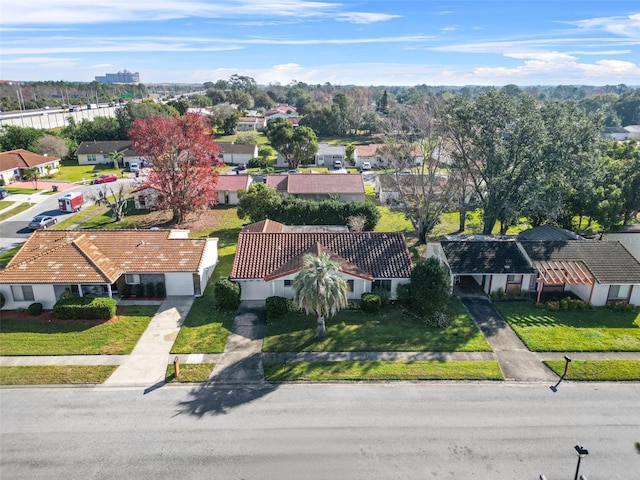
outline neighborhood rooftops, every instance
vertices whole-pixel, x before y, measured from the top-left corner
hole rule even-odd
[[[0,171],[2,171],[19,168],[31,168],[40,165],[60,160],[59,157],[50,157],[45,155],[41,155],[22,149],[17,149],[0,153]]]
[[[484,274],[531,274],[536,272],[515,241],[493,240],[454,240],[440,242],[452,272],[457,275]]]
[[[138,154],[133,147],[132,142],[127,140],[109,141],[97,141],[83,141],[78,147],[74,155],[91,154],[108,154],[114,151],[121,153],[126,157],[136,156]]]
[[[364,194],[365,190],[362,175],[358,174],[338,175],[319,173],[300,173],[286,175],[278,174],[266,176],[266,185],[279,191],[283,191],[293,195],[298,194]]]
[[[151,231],[147,230],[43,230],[34,232],[16,255],[0,273],[0,283],[97,283],[114,282],[122,273],[193,272],[198,271],[207,243],[207,239],[188,239],[181,235],[173,236],[170,230]]]

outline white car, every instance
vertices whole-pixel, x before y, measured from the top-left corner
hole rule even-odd
[[[372,168],[370,162],[363,162],[361,166],[361,170],[364,171],[368,171],[372,170]]]
[[[342,162],[339,160],[335,160],[333,163],[334,170],[335,169],[341,169],[342,167]]]

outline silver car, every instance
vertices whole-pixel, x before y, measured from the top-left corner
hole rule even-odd
[[[32,230],[46,229],[51,226],[57,223],[57,218],[46,215],[39,215],[34,217],[32,221],[28,224],[28,228]]]

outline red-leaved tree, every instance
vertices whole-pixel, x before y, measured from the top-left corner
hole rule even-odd
[[[152,169],[144,183],[158,192],[156,206],[161,209],[170,209],[173,213],[173,220],[178,224],[183,222],[187,214],[216,203],[217,168],[223,163],[218,159],[219,147],[215,144],[213,134],[204,117],[196,114],[188,114],[183,117],[153,117],[146,120],[137,119],[129,132],[129,136],[137,153],[151,163]]]

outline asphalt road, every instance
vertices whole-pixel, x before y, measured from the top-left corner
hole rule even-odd
[[[577,457],[573,445],[581,444],[590,451],[579,471],[590,480],[640,479],[640,457],[633,444],[640,440],[640,384],[561,384],[555,395],[545,384],[398,384],[296,385],[232,388],[166,386],[144,394],[140,389],[40,389],[0,389],[0,477],[8,479],[260,479],[538,479],[542,472],[548,480],[574,478]]]

